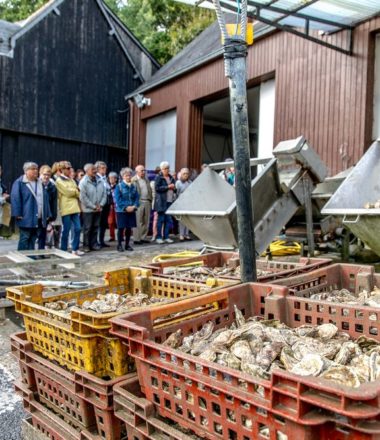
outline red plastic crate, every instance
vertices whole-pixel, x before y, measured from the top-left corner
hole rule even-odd
[[[87,383],[96,383],[98,396],[107,396],[107,405],[103,404],[105,400],[89,397],[83,393],[82,384],[76,382],[76,378],[81,377],[80,373],[76,374],[72,373],[44,358],[30,350],[30,345],[26,339],[26,332],[11,335],[13,351],[19,359],[22,381],[27,388],[34,393],[39,402],[61,417],[70,426],[80,431],[85,430],[91,431],[91,435],[96,438],[110,440],[120,440],[122,433],[121,424],[114,416],[112,402],[112,388],[115,383],[132,377],[136,377],[135,373],[122,376],[116,380],[107,380],[94,377],[84,372],[83,374],[87,379]]]
[[[294,261],[269,260],[262,258],[257,258],[256,263],[257,269],[271,272],[270,274],[259,276],[257,281],[269,283],[298,274],[306,273],[319,267],[328,265],[333,260],[325,258],[307,258],[301,257]],[[199,263],[204,266],[211,268],[228,266],[235,268],[240,264],[239,254],[235,252],[214,252],[193,257],[174,259],[156,263],[150,263],[144,267],[151,269],[154,275],[163,275],[167,278],[176,278],[175,274],[170,275],[165,273],[165,269],[169,267],[175,267],[193,263]],[[217,276],[217,279],[227,285],[240,280],[240,278],[229,275]],[[180,278],[184,281],[188,281],[205,284],[205,281],[198,281],[190,277],[186,278]]]
[[[371,291],[376,284],[380,284],[380,274],[375,274],[373,266],[364,265],[346,264],[339,263],[323,267],[301,274],[295,274],[290,277],[285,278],[281,280],[281,285],[288,286],[292,294],[297,296],[308,297],[312,294],[320,292],[326,292],[336,289],[340,289],[344,288],[356,293],[364,289]]]
[[[115,408],[115,415],[125,424],[128,434],[128,439],[132,440],[136,439],[138,440],[155,439],[159,438],[163,440],[192,440],[197,439],[195,435],[190,436],[176,428],[169,419],[165,420],[158,418],[155,411],[154,405],[145,398],[142,392],[137,378],[121,382],[115,386],[114,390]]]
[[[336,264],[318,269],[305,274],[282,280],[281,284],[287,285],[289,289],[289,294],[287,298],[287,324],[292,327],[307,324],[319,325],[323,323],[333,323],[342,331],[346,331],[353,339],[365,335],[370,336],[380,341],[380,309],[366,306],[350,305],[310,299],[310,295],[320,292],[327,292],[337,289],[345,288],[354,293],[358,293],[364,289],[370,292],[376,286],[380,287],[380,274],[375,274],[373,266],[343,264]]]
[[[184,336],[197,331],[208,321],[213,321],[217,329],[229,326],[235,318],[234,305],[247,317],[260,314],[261,298],[265,298],[265,317],[279,319],[286,323],[287,299],[283,294],[285,287],[252,283],[230,287],[159,309],[124,315],[112,320],[112,333],[126,339],[131,354],[135,359],[142,391],[150,402],[154,403],[161,416],[170,418],[200,435],[212,439],[233,438],[239,440],[257,438],[265,425],[272,432],[280,432],[298,440],[319,438],[328,431],[326,426],[330,426],[332,431],[346,431],[346,436],[336,438],[380,438],[380,381],[364,384],[356,389],[346,388],[320,378],[301,377],[287,372],[275,371],[270,380],[259,379],[241,372],[209,362],[162,345],[161,342],[178,329],[182,329]],[[194,317],[179,323],[178,316],[170,323],[170,315],[204,305],[211,302],[221,302],[219,309],[206,315]],[[166,318],[166,327],[155,328],[154,323],[157,318]],[[266,297],[270,291],[274,294]]]

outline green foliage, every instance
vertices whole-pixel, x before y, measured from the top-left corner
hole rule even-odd
[[[169,0],[104,0],[108,5],[120,18],[132,32],[160,63],[164,64],[190,42],[215,20],[213,11],[202,8],[197,8]],[[12,22],[21,20],[26,18],[48,1],[46,0],[0,0],[0,18]]]
[[[118,15],[124,23],[161,64],[164,64],[190,42],[216,19],[212,10],[197,8],[176,2],[172,0],[128,0],[127,5],[119,0],[106,0],[106,2]]]
[[[25,19],[42,6],[48,1],[45,0],[2,0],[0,3],[0,19],[1,19],[13,22]]]

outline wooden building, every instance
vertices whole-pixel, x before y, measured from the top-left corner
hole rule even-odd
[[[304,135],[329,167],[330,174],[334,174],[355,164],[372,141],[380,136],[380,29],[380,18],[373,17],[350,27],[352,46],[349,50],[337,50],[274,28],[267,24],[255,23],[255,43],[249,47],[247,60],[248,78],[248,100],[251,152],[252,156],[269,157],[273,148],[279,141]],[[131,138],[130,163],[134,165],[141,162],[151,169],[162,160],[169,160],[177,170],[184,166],[199,168],[201,163],[220,161],[232,156],[231,133],[228,92],[228,81],[224,74],[224,66],[218,24],[214,23],[135,92],[128,96],[131,108]],[[322,35],[323,42],[343,48],[348,37],[346,30]],[[143,97],[149,105],[136,105]]]
[[[7,185],[22,173],[23,161],[31,160],[41,164],[51,164],[58,160],[70,160],[74,167],[82,167],[87,161],[104,160],[109,163],[111,169],[117,170],[128,164],[128,131],[129,109],[123,96],[137,88],[155,72],[159,66],[155,60],[133,35],[105,5],[101,0],[52,0],[25,21],[18,23],[10,23],[0,20],[0,161],[4,171],[3,180]]]

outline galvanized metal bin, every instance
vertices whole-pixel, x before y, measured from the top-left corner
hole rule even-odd
[[[377,139],[363,156],[331,198],[326,204],[322,210],[322,214],[329,215],[341,216],[344,225],[349,229],[378,255],[380,255],[380,208],[375,208],[367,209],[364,207],[368,202],[373,203],[380,199],[380,141]]]
[[[251,183],[251,191],[255,236],[255,246],[258,253],[263,252],[273,239],[291,218],[300,206],[304,205],[306,200],[309,200],[316,183],[322,181],[326,174],[326,168],[312,148],[308,144],[301,135],[296,139],[280,142],[273,151],[275,158],[269,160],[261,171]],[[207,247],[215,249],[234,249],[238,247],[237,215],[235,189],[211,169],[207,168],[180,198],[173,203],[167,212],[182,222],[198,237],[202,240]],[[256,164],[263,162],[259,160]]]
[[[179,220],[186,224],[194,234],[198,236],[205,244],[211,247],[226,249],[234,249],[237,245],[238,240],[237,235],[237,228],[236,205],[235,189],[223,179],[214,171],[207,168],[194,182],[191,186],[170,208],[169,213],[176,216]]]

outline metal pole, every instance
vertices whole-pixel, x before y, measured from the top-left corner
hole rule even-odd
[[[241,281],[244,282],[256,281],[256,267],[255,244],[251,190],[250,152],[249,145],[249,134],[248,111],[247,107],[246,68],[247,44],[242,38],[226,38],[224,42],[224,54],[226,75],[229,79],[230,100],[232,131],[232,135],[235,169],[236,202],[237,210],[238,233],[241,273]]]
[[[312,191],[310,187],[310,182],[309,177],[304,176],[303,178],[304,194],[304,198],[306,222],[307,233],[308,253],[308,257],[314,257],[315,253],[315,245],[313,229],[314,228],[313,221],[311,194]]]

